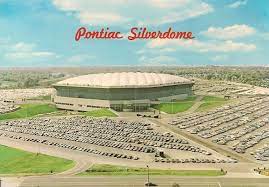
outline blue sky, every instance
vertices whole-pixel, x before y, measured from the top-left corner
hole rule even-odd
[[[112,0],[108,1],[102,0],[29,0],[25,1],[19,0],[0,0],[0,67],[11,67],[68,66],[109,66],[128,65],[132,66],[143,65],[182,65],[186,66],[207,65],[269,65],[268,58],[269,44],[269,0],[263,0]],[[151,40],[129,41],[125,39],[121,40],[91,40],[76,42],[74,36],[77,29],[82,26],[86,27],[90,30],[98,30],[103,27],[110,27],[110,30],[119,31],[127,34],[131,27],[141,26],[146,27],[150,30],[160,30],[165,31],[170,27],[177,31],[192,31],[196,39],[190,40]]]

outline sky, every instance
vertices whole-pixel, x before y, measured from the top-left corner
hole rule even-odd
[[[269,0],[108,0],[24,0],[0,0],[0,67],[37,67],[60,66],[158,66],[171,66],[175,65],[188,66],[215,65],[240,65],[249,66],[258,65],[269,66],[268,56],[269,50]],[[89,31],[98,30],[109,27],[111,31],[118,31],[127,36],[131,27],[145,27],[151,31],[165,31],[170,27],[176,31],[191,31],[196,38],[189,40],[177,40],[159,39],[130,41],[125,38],[118,40],[87,40],[75,41],[75,33],[79,27],[86,27]]]

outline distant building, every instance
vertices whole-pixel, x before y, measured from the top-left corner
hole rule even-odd
[[[88,111],[94,108],[111,108],[117,111],[141,111],[146,110],[153,104],[183,99],[192,94],[192,87],[194,83],[187,79],[177,76],[166,74],[131,72],[123,72],[121,73],[105,73],[84,75],[68,79],[54,84],[56,91],[55,95],[53,96],[53,100],[58,108],[71,110],[84,111]]]

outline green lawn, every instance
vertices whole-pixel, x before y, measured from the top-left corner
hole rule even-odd
[[[204,96],[202,100],[202,101],[207,102],[218,102],[227,101],[227,100],[221,97],[211,96]]]
[[[23,104],[25,105],[21,105],[21,108],[13,112],[8,113],[4,114],[0,114],[0,120],[12,119],[16,119],[23,118],[31,117],[35,116],[39,114],[44,114],[53,112],[57,111],[57,108],[55,106],[47,104]]]
[[[95,117],[117,117],[117,115],[110,110],[108,109],[102,108],[104,109],[98,109],[86,112],[83,112],[83,115]]]
[[[158,110],[162,111],[169,114],[173,114],[186,111],[190,108],[192,107],[195,102],[196,96],[190,96],[184,100],[178,100],[174,102],[171,102],[161,103],[157,105],[155,105],[152,107]]]
[[[190,108],[191,108],[194,103],[195,102],[172,102],[170,103],[162,103],[158,105],[153,106],[153,108],[157,109],[158,110],[162,111],[169,114],[173,114],[186,111]]]
[[[219,107],[230,102],[232,100],[227,100],[221,97],[211,96],[204,96],[204,99],[203,97],[202,102],[204,102],[204,103],[200,105],[200,106],[196,111],[200,112],[210,110],[214,108]]]
[[[39,174],[48,174],[52,172],[55,173],[64,171],[73,167],[74,166],[74,162],[73,161],[55,157],[41,154],[33,153],[28,152],[0,145],[0,175],[3,174],[20,174],[24,175]]]
[[[94,164],[92,167],[84,172],[83,172],[78,175],[124,175],[122,176],[131,175],[147,175],[147,168],[143,168],[129,167],[120,166],[104,164]],[[219,170],[168,170],[154,169],[150,169],[150,175],[165,175],[186,176],[215,176],[224,175],[224,173]]]

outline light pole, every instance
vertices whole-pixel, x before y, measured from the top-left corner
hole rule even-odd
[[[149,175],[149,166],[147,164],[147,172],[148,176],[147,181],[148,187],[150,186]]]
[[[172,99],[172,112],[174,115],[174,103]]]

